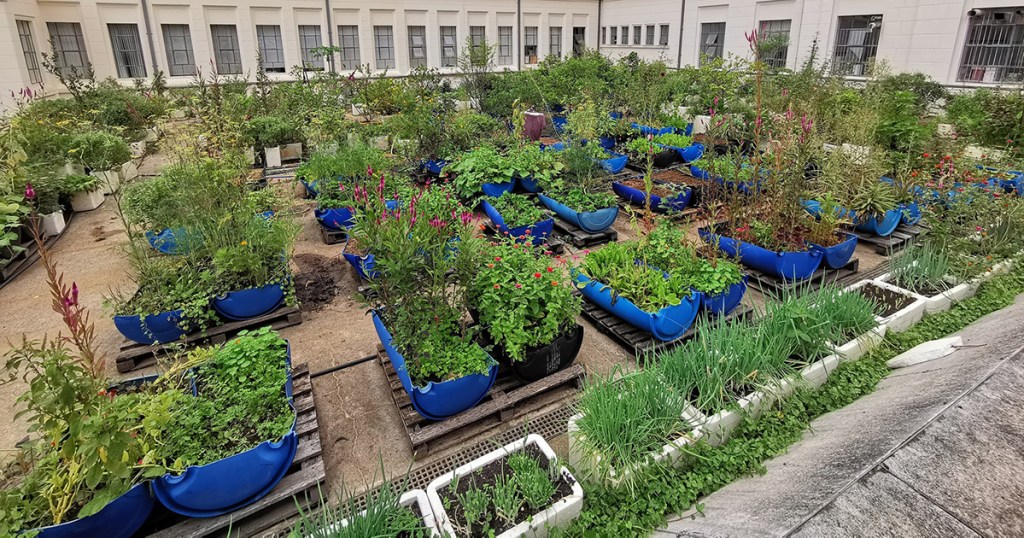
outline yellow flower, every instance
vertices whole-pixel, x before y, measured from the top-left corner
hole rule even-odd
[[[247,241],[241,241],[240,245],[243,246],[247,246]]]

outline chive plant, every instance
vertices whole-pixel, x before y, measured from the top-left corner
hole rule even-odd
[[[947,278],[951,275],[952,271],[950,260],[946,252],[930,243],[925,243],[921,245],[911,247],[891,261],[892,282],[900,287],[929,296],[943,292],[950,287]]]
[[[818,315],[826,325],[826,336],[829,342],[836,344],[842,344],[860,335],[877,326],[877,321],[875,317],[876,306],[874,302],[859,293],[846,291],[836,285],[824,285],[810,295]]]
[[[397,488],[387,482],[375,490],[368,493],[365,498],[365,511],[361,512],[356,497],[350,493],[340,506],[324,505],[320,511],[314,514],[309,514],[300,510],[300,519],[289,536],[311,538],[357,538],[381,536],[395,536],[426,537],[430,535],[423,522],[411,509],[400,505],[400,492],[406,490],[407,481]]]

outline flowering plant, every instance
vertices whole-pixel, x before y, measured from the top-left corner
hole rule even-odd
[[[503,217],[506,227],[511,228],[526,226],[531,226],[540,222],[546,218],[545,212],[535,205],[530,198],[519,194],[505,193],[499,197],[490,197],[485,200]]]
[[[627,243],[611,243],[599,250],[588,254],[584,259],[579,270],[588,277],[601,283],[611,289],[615,297],[626,298],[643,311],[656,312],[666,307],[680,304],[683,298],[691,295],[690,286],[686,279],[678,273],[664,272],[659,268],[643,263],[638,263],[635,245]]]
[[[477,275],[472,288],[472,302],[479,315],[479,320],[489,339],[502,348],[513,361],[523,360],[527,348],[549,344],[573,323],[582,306],[579,296],[575,294],[563,259],[543,255],[529,244],[519,244],[509,239],[504,241],[490,244],[485,250],[485,263]]]

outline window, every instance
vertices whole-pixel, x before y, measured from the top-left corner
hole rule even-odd
[[[641,45],[641,26],[637,25],[638,26],[633,26],[633,45]]]
[[[833,71],[838,74],[857,76],[865,75],[871,62],[876,56],[881,27],[882,15],[873,15],[871,16],[851,16],[839,17],[833,63]]]
[[[446,67],[452,67],[456,66],[458,53],[457,36],[457,31],[455,26],[440,26],[441,44],[441,66]]]
[[[610,28],[611,36],[611,40],[610,44],[612,45],[616,45],[617,43],[617,34],[618,28],[614,26]]]
[[[572,52],[574,56],[580,56],[585,52],[586,46],[586,27],[573,27],[572,40]]]
[[[607,44],[607,27],[601,27],[601,43],[603,44]]]
[[[238,39],[237,28],[233,25],[211,25],[211,35],[213,42],[213,48],[214,56],[217,72],[221,74],[242,74],[242,65]]]
[[[524,50],[525,63],[529,64],[533,64],[537,63],[538,45],[538,27],[533,26],[525,27]]]
[[[374,26],[374,41],[375,51],[376,69],[387,69],[396,67],[394,51],[393,30],[391,26]]]
[[[621,26],[621,39],[620,43],[623,45],[629,45],[629,26]]]
[[[285,60],[283,52],[283,42],[279,25],[257,25],[256,28],[258,47],[259,52],[262,58],[263,66],[265,72],[278,72],[283,73],[286,69]]]
[[[557,57],[561,57],[562,49],[562,27],[549,27],[549,55]]]
[[[498,65],[511,65],[513,57],[513,47],[512,43],[513,39],[513,27],[509,26],[503,26],[498,28],[499,35],[498,52]]]
[[[762,44],[761,59],[766,65],[776,68],[785,68],[787,63],[788,49],[791,24],[791,20],[772,20],[760,22],[759,40]]]
[[[42,78],[38,60],[36,48],[32,33],[32,26],[30,21],[18,20],[17,25],[19,36],[30,81],[37,84],[42,82]]]
[[[1007,8],[1002,11],[989,11],[982,15],[969,18],[967,35],[958,76],[958,81],[1017,83],[1024,81],[1024,13],[1023,9],[1019,8]]]
[[[359,41],[358,25],[339,25],[338,29],[340,54],[340,68],[346,70],[354,70],[358,68],[360,64]]]
[[[109,24],[108,28],[117,71],[119,78],[146,78],[146,71],[137,24]]]
[[[76,77],[82,75],[84,70],[89,64],[85,43],[80,23],[47,23],[51,44],[57,65],[66,76]]]
[[[484,26],[471,26],[470,31],[471,45],[475,48],[484,44],[486,44],[486,35]]]
[[[170,76],[191,76],[195,74],[195,66],[189,26],[184,24],[164,24],[162,26],[168,63],[168,72]]]
[[[669,43],[669,25],[667,24],[660,25],[659,41],[659,45],[663,46],[667,46]]]
[[[324,69],[324,61],[323,54],[314,51],[322,46],[322,42],[321,27],[317,25],[298,25],[300,50],[303,69],[307,71]]]
[[[700,47],[701,59],[701,64],[705,59],[720,58],[723,56],[723,42],[726,23],[702,23]]]
[[[427,55],[425,41],[425,35],[426,33],[425,26],[408,26],[409,45],[410,67],[413,68],[427,65]]]
[[[649,46],[654,45],[655,39],[655,25],[647,25],[645,28],[645,44]]]

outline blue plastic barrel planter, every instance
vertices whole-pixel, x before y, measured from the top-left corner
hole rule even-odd
[[[653,211],[663,212],[684,210],[690,202],[693,190],[687,187],[684,191],[670,198],[664,198],[658,195],[652,193],[650,197],[650,204]],[[646,193],[642,191],[619,182],[612,182],[613,191],[619,196],[634,205],[642,207],[646,205]]]
[[[628,161],[628,157],[625,155],[605,150],[609,157],[605,159],[598,159],[597,161],[604,170],[611,174],[616,174],[622,171]]]
[[[139,530],[148,518],[155,504],[155,500],[151,492],[149,481],[136,485],[92,515],[56,525],[34,529],[38,538],[84,538],[101,536],[105,538],[129,538]]]
[[[616,142],[614,138],[607,136],[601,136],[599,139],[600,146],[606,150],[610,150],[614,148]]]
[[[564,132],[567,125],[567,117],[562,115],[555,115],[551,117],[553,127],[556,133],[561,134]]]
[[[314,210],[314,214],[318,221],[325,227],[329,229],[336,230],[346,229],[355,224],[353,207],[344,207],[342,208],[322,209],[318,208]]]
[[[724,291],[714,295],[702,294],[701,309],[714,315],[721,316],[727,315],[735,309],[741,302],[748,287],[748,275],[744,275],[741,281],[731,285]]]
[[[268,313],[279,307],[284,301],[284,289],[282,283],[275,283],[256,288],[251,288],[230,292],[221,297],[214,297],[213,306],[217,313],[230,320],[242,320],[254,318]]]
[[[673,127],[666,127],[658,128],[639,124],[635,122],[631,122],[630,127],[634,130],[638,131],[642,136],[658,136],[664,134],[674,134],[677,130]]]
[[[846,234],[846,239],[840,243],[827,248],[814,243],[808,243],[811,249],[821,251],[824,263],[830,268],[837,269],[844,267],[852,258],[855,251],[858,240],[858,236],[851,234]]]
[[[423,162],[423,168],[429,173],[435,176],[439,176],[444,168],[448,163],[446,160],[436,159],[438,160],[428,159]]]
[[[267,440],[248,450],[202,466],[190,466],[180,475],[166,475],[154,479],[152,485],[155,496],[165,507],[176,513],[195,518],[214,517],[234,511],[257,501],[271,491],[286,474],[295,457],[298,440],[296,417],[289,432],[277,440]],[[284,365],[288,370],[287,380],[283,388],[290,403],[293,391],[289,345]]]
[[[555,142],[557,143],[547,145],[543,144],[539,144],[542,151],[553,151],[558,152],[566,150],[566,142]]]
[[[683,162],[688,164],[697,160],[704,154],[705,148],[703,144],[699,143],[694,143],[684,148],[675,148],[678,153],[680,158]]]
[[[915,225],[921,221],[923,217],[922,212],[917,201],[901,204],[896,208],[900,212],[902,217],[901,220],[902,224],[909,226]]]
[[[525,242],[527,237],[531,238],[531,243],[535,246],[542,244],[552,232],[554,223],[553,219],[549,218],[531,225],[526,225],[514,228],[509,228],[500,213],[490,204],[485,200],[480,203],[485,212],[500,232],[505,233],[514,238],[518,242]],[[518,239],[522,235],[524,239]]]
[[[379,271],[375,269],[375,258],[373,254],[369,253],[363,256],[345,252],[343,255],[348,263],[354,267],[361,279],[368,280],[372,280],[376,278],[380,275]]]
[[[901,223],[903,219],[903,214],[900,208],[895,208],[886,212],[881,220],[876,217],[864,218],[858,218],[857,213],[853,211],[842,208],[837,208],[837,212],[842,216],[845,216],[855,223],[855,229],[862,232],[875,234],[882,237],[886,237],[892,234]],[[806,210],[813,216],[818,216],[821,210],[819,201],[813,200],[805,200],[803,204]]]
[[[415,410],[424,417],[430,420],[444,420],[473,407],[479,403],[489,391],[497,378],[498,366],[495,361],[487,374],[473,374],[460,378],[436,383],[430,382],[423,386],[413,386],[405,365],[405,358],[392,346],[392,337],[384,325],[378,314],[373,312],[373,322],[378,336],[405,390],[408,394]]]
[[[578,212],[542,194],[538,194],[538,197],[544,205],[561,219],[588,233],[599,233],[611,227],[618,216],[619,208],[615,206],[587,212]]]
[[[113,320],[115,326],[123,336],[134,342],[147,345],[177,341],[186,335],[187,331],[180,326],[183,314],[183,310],[175,310],[151,315],[141,318],[137,315],[114,315]]]
[[[804,280],[812,276],[822,262],[823,256],[822,251],[812,250],[791,252],[781,251],[772,251],[753,244],[712,233],[705,227],[698,230],[700,236],[705,242],[718,245],[721,250],[730,256],[738,257],[742,264],[757,270],[767,275],[774,276],[787,281]]]
[[[594,280],[577,271],[573,276],[584,296],[602,308],[637,328],[649,332],[660,341],[672,341],[683,335],[692,325],[699,311],[702,294],[691,290],[691,294],[683,299],[680,304],[663,308],[656,313],[652,313],[642,310],[626,298],[613,295],[613,290],[601,282]]]
[[[687,124],[684,130],[684,134],[687,136],[692,136],[693,132],[693,124],[692,122]]]
[[[188,254],[188,245],[182,244],[191,239],[187,235],[187,231],[183,228],[166,228],[159,231],[146,231],[145,236],[152,247],[163,254],[175,255]]]
[[[622,112],[614,111],[610,111],[609,114],[609,118],[616,121],[620,120],[623,116]]]
[[[518,177],[516,181],[518,185],[528,192],[533,193],[538,193],[543,190],[538,183],[530,175],[525,177]]]
[[[512,180],[501,183],[486,183],[482,184],[481,189],[486,196],[495,197],[495,198],[499,197],[503,194],[511,191],[516,186],[516,180],[514,177]]]

